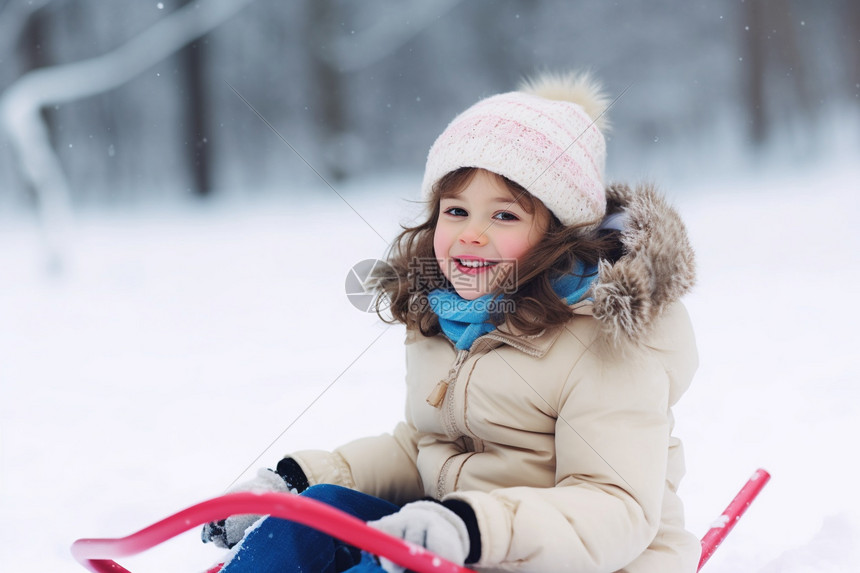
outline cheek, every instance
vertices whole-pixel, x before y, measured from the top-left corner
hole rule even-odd
[[[546,233],[544,221],[539,220],[534,220],[528,229],[519,228],[516,232],[500,237],[497,247],[504,258],[519,260],[526,256],[532,248],[542,240]]]
[[[500,237],[496,243],[496,247],[502,258],[518,260],[525,256],[531,248],[533,244],[529,235],[525,234],[518,234],[516,235]]]
[[[434,251],[437,259],[442,259],[446,257],[451,246],[451,234],[444,227],[444,225],[438,224],[434,232]]]
[[[450,280],[448,265],[444,261],[447,257],[451,244],[449,235],[441,226],[437,226],[434,233],[434,239],[433,243],[435,256],[438,262],[443,275]]]

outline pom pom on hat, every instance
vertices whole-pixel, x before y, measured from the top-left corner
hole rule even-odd
[[[519,184],[540,200],[566,225],[599,223],[605,212],[604,172],[605,160],[605,141],[601,130],[606,128],[605,112],[609,104],[598,83],[588,74],[543,74],[522,84],[521,91],[499,94],[480,101],[456,117],[438,138],[429,151],[422,187],[423,197],[429,198],[436,183],[447,173],[463,167],[481,168],[503,176]]]
[[[610,99],[603,91],[602,85],[588,72],[576,73],[578,72],[556,73],[548,72],[533,78],[527,78],[518,86],[518,91],[535,95],[550,100],[565,101],[578,104],[583,110],[594,122],[598,129],[605,133],[610,127],[606,112],[611,103]]]

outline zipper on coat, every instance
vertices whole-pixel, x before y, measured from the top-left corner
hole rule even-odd
[[[450,369],[446,377],[438,382],[425,400],[428,404],[435,408],[441,407],[447,393],[449,386],[455,381],[464,362],[469,352],[468,350],[459,350],[454,363]]]

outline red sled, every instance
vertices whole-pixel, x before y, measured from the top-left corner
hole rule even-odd
[[[363,521],[321,502],[293,494],[275,493],[235,493],[214,498],[189,507],[137,532],[122,538],[80,539],[73,543],[71,551],[75,559],[93,573],[131,573],[112,559],[135,555],[162,543],[190,529],[237,514],[260,514],[291,520],[318,530],[371,553],[385,557],[409,570],[419,573],[475,573],[469,569],[450,562],[420,547],[372,528]],[[760,468],[752,476],[702,539],[702,553],[698,568],[703,566],[769,480],[771,474]],[[217,566],[206,573],[216,573],[221,567]]]

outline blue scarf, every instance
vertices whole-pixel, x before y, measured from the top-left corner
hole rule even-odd
[[[428,300],[430,307],[437,315],[443,332],[455,345],[458,350],[467,350],[477,338],[496,329],[490,319],[494,307],[505,308],[500,303],[502,296],[495,299],[493,294],[488,294],[473,300],[465,300],[452,290],[436,289],[429,293]],[[573,271],[554,280],[552,284],[554,291],[569,305],[580,301],[597,277],[597,266],[587,267],[578,260]]]

